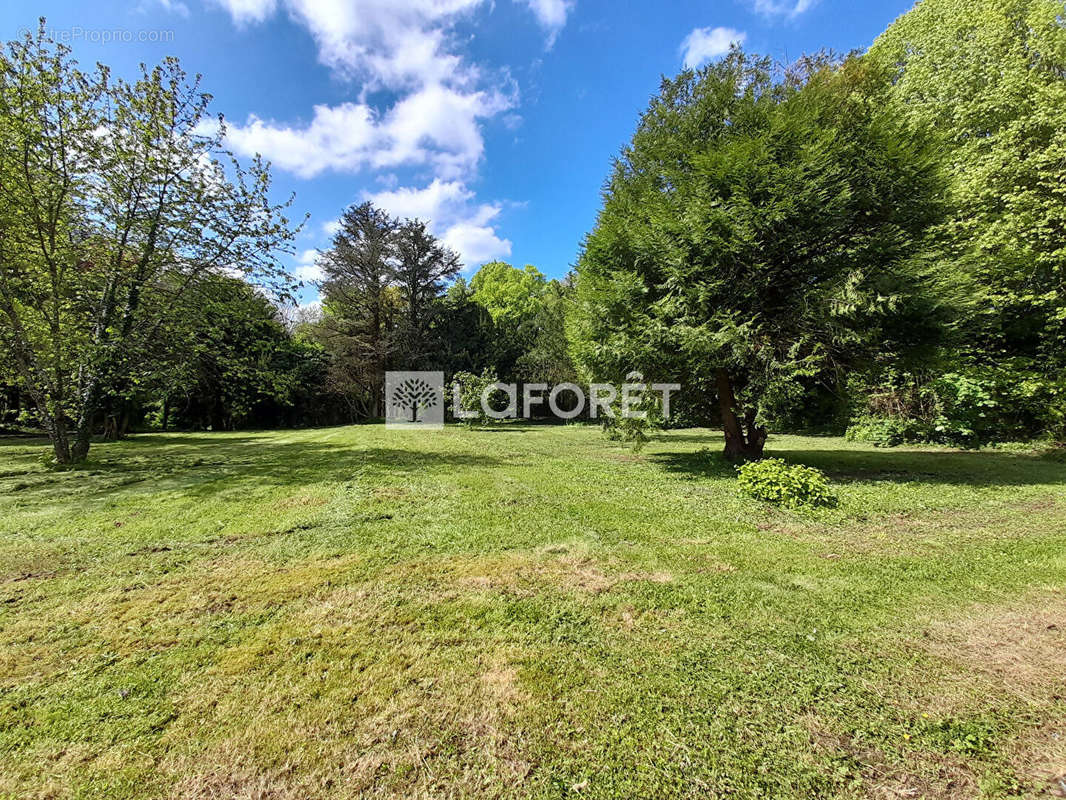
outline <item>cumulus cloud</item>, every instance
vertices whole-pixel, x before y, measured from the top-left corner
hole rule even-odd
[[[502,211],[498,204],[476,204],[474,193],[461,182],[436,179],[423,188],[405,187],[374,193],[367,193],[363,196],[375,205],[400,218],[415,218],[428,221],[431,231],[449,247],[460,253],[467,268],[473,268],[493,259],[510,255],[512,243],[499,236],[492,223]]]
[[[236,23],[243,25],[248,23],[261,22],[274,13],[276,6],[276,0],[217,0],[218,4],[227,10]]]
[[[308,30],[317,43],[319,60],[333,70],[362,78],[372,88],[398,89],[433,82],[470,85],[481,77],[479,70],[454,52],[452,32],[455,25],[480,7],[488,4],[486,0],[215,0],[239,25],[262,22],[280,9]],[[574,0],[514,0],[529,7],[552,40],[565,24]]]
[[[816,4],[817,0],[754,0],[753,6],[756,12],[769,17],[785,17],[793,19],[798,17],[810,9]]]
[[[366,168],[380,169],[404,166],[430,166],[436,175],[446,178],[458,177],[473,171],[483,155],[484,143],[479,121],[494,116],[512,105],[512,99],[497,92],[479,91],[466,93],[440,85],[429,85],[401,99],[383,115],[365,103],[343,103],[336,106],[316,105],[309,123],[302,125],[272,123],[251,115],[243,125],[229,123],[226,142],[241,155],[261,154],[279,167],[305,178],[311,178],[327,170],[354,172]]]
[[[297,258],[297,262],[293,270],[293,275],[300,280],[310,282],[322,280],[323,274],[320,268],[316,263],[318,258],[318,251],[315,249],[306,249],[300,253]]]
[[[143,0],[137,7],[137,12],[144,13],[153,10],[152,6],[155,6],[168,13],[174,13],[181,17],[187,18],[191,15],[188,6],[180,0]]]
[[[212,0],[229,13],[236,25],[258,24],[281,12],[306,29],[316,42],[319,61],[343,79],[359,79],[361,90],[347,103],[315,105],[301,122],[269,120],[253,114],[242,123],[228,122],[226,142],[239,155],[261,154],[277,167],[308,179],[326,172],[392,171],[410,167],[433,178],[423,187],[396,188],[396,183],[366,197],[394,214],[426,219],[444,243],[461,253],[468,267],[511,253],[511,243],[495,230],[500,205],[478,202],[468,186],[484,157],[483,124],[488,120],[513,110],[518,104],[517,86],[505,70],[487,70],[464,54],[457,25],[493,0]],[[513,0],[529,8],[551,43],[564,26],[576,0]],[[295,265],[296,275],[309,281],[317,278],[310,250]],[[377,107],[368,100],[381,90],[393,99],[388,107]],[[506,115],[504,125],[521,121],[514,113]],[[324,227],[323,233],[330,236],[336,228]]]
[[[684,40],[681,47],[685,68],[695,68],[706,62],[719,57],[727,53],[733,44],[743,45],[747,37],[745,33],[729,28],[722,27],[694,29]]]

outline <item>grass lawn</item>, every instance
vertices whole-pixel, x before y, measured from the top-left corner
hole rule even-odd
[[[840,491],[839,509],[805,513],[783,512],[739,496],[714,431],[671,431],[636,456],[590,428],[506,425],[492,430],[392,431],[366,426],[300,432],[150,435],[94,448],[89,469],[51,473],[39,464],[44,442],[0,438],[0,797],[178,798],[460,797],[601,798],[1053,796],[1066,788],[1066,667],[1066,465],[1019,452],[880,451],[834,438],[774,437],[771,454],[827,470]]]

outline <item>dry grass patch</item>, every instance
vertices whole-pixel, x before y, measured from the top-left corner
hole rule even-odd
[[[1066,797],[1066,715],[1056,720],[1036,727],[1017,739],[1010,751],[1010,761],[1017,775],[1026,776],[1036,792],[1048,797]]]
[[[523,754],[522,713],[531,701],[522,687],[517,652],[491,647],[435,646],[416,630],[397,628],[378,637],[387,649],[377,650],[362,637],[367,631],[341,624],[313,629],[298,644],[284,638],[303,628],[303,617],[277,626],[269,638],[279,646],[264,644],[240,674],[213,672],[188,691],[185,722],[167,733],[174,743],[164,769],[175,781],[174,798],[248,797],[269,800],[336,798],[498,797],[529,775],[532,765]],[[380,623],[387,603],[363,609]],[[308,610],[306,621],[321,617],[322,607]]]
[[[962,673],[976,673],[992,680],[1000,692],[1012,695],[1027,703],[1043,704],[1066,691],[1066,597],[1056,593],[1011,609],[982,608],[962,619],[937,623],[930,627],[921,645],[931,654],[949,661]]]
[[[320,496],[309,494],[297,494],[281,500],[275,503],[273,507],[277,510],[288,510],[295,509],[316,508],[326,505],[327,500]]]
[[[453,600],[467,593],[504,593],[525,597],[546,593],[603,594],[622,584],[638,582],[669,583],[674,580],[673,574],[665,571],[623,571],[620,563],[593,555],[589,547],[583,544],[549,545],[536,550],[510,551],[488,555],[471,555],[449,556],[430,561],[420,560],[402,563],[386,570],[379,580],[411,589],[417,588],[423,591],[423,596],[436,600]]]

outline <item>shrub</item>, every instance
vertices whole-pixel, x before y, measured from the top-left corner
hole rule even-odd
[[[1035,437],[1063,438],[1066,434],[1066,380],[1041,375],[1026,361],[946,373],[930,380],[890,374],[888,384],[869,391],[866,414],[853,419],[845,435],[851,440],[870,442],[876,446],[889,447],[905,444],[943,444],[957,447],[976,448],[998,442],[1031,440]]]
[[[481,401],[482,393],[489,387],[498,382],[498,376],[494,369],[486,367],[480,375],[468,372],[457,372],[452,379],[459,384],[459,403],[460,409],[452,409],[453,415],[458,416],[458,411],[471,412],[477,416],[464,419],[464,423],[468,426],[484,426],[498,421],[488,415]],[[489,391],[488,401],[491,408],[498,411],[506,408],[506,396],[501,390]]]
[[[812,507],[832,507],[837,505],[838,500],[831,490],[828,479],[820,470],[801,465],[791,465],[780,459],[767,459],[743,464],[737,468],[739,483],[742,491],[753,498],[791,508]]]
[[[894,447],[904,444],[920,444],[937,442],[937,435],[933,424],[922,420],[899,417],[883,417],[868,415],[855,419],[846,431],[846,438],[850,441],[868,442],[877,447]]]

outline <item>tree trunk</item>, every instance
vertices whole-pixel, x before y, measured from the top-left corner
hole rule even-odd
[[[46,426],[53,445],[57,464],[68,465],[72,463],[72,454],[68,435],[65,423],[60,420],[51,420],[46,422]]]
[[[163,432],[166,432],[168,428],[169,417],[170,413],[170,406],[169,395],[165,395],[163,401],[161,427]]]
[[[76,423],[74,440],[71,449],[71,463],[78,464],[82,463],[86,460],[90,448],[94,422],[99,404],[99,395],[96,380],[90,380],[81,393],[80,399],[81,403]]]
[[[737,412],[737,404],[730,376],[725,369],[719,368],[716,372],[716,380],[725,439],[725,457],[732,461],[757,460],[763,457],[764,446],[768,433],[766,428],[756,423],[756,413],[754,409],[748,409],[744,414],[745,427],[742,427]]]
[[[91,443],[94,412],[87,409],[83,413],[78,422],[73,445],[71,449],[71,463],[79,464],[84,462],[87,458]]]

